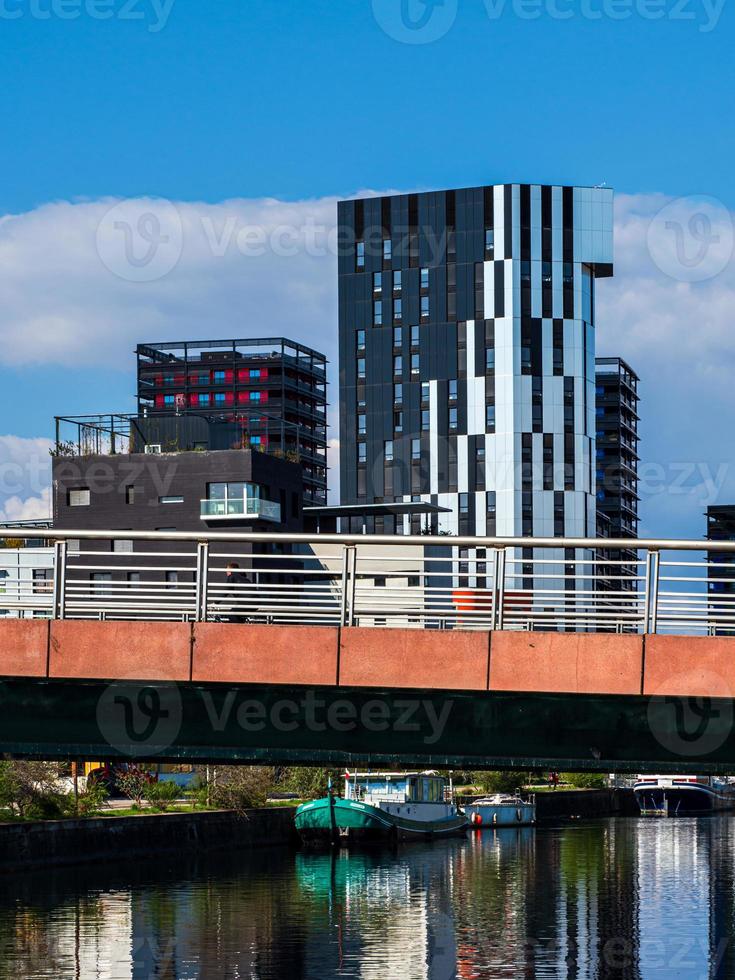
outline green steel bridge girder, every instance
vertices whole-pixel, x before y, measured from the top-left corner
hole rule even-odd
[[[735,771],[735,702],[729,699],[544,693],[361,688],[277,685],[64,680],[15,678],[0,680],[0,752],[11,757],[193,763],[327,765],[338,767],[477,769],[507,768],[615,772],[678,772],[723,773]]]

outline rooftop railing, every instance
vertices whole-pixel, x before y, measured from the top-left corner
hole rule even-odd
[[[209,621],[445,629],[590,631],[691,634],[735,634],[735,543],[667,540],[461,537],[211,532],[206,533],[54,531],[52,548],[0,548],[0,616],[80,619]],[[38,539],[37,528],[0,531],[0,539]],[[609,558],[614,549],[624,549],[625,555]]]

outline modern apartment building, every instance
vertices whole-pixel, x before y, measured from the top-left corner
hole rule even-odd
[[[211,430],[197,448],[230,448],[243,445],[300,462],[303,471],[305,504],[324,505],[327,497],[326,360],[324,355],[292,340],[280,337],[140,344],[137,348],[137,391],[139,416],[150,419],[164,416],[195,415],[208,420]],[[162,430],[164,440],[168,442],[168,434]]]
[[[731,605],[735,600],[735,567],[731,567],[735,559],[730,555],[710,551],[707,557],[709,563],[708,572],[708,592],[714,601],[724,601],[717,611],[721,614],[733,615],[735,608]],[[713,505],[708,507],[706,512],[707,524],[707,541],[735,541],[735,504],[728,505]],[[729,633],[734,630],[720,630]]]
[[[607,536],[614,538],[636,538],[638,534],[638,489],[639,437],[638,433],[639,377],[623,359],[616,357],[600,357],[595,360],[596,382],[596,475],[598,519],[602,517],[606,522]],[[638,570],[635,564],[637,552],[627,549],[623,551],[607,550],[605,557],[614,563],[627,562],[631,564],[609,566],[611,589],[635,590],[637,586],[635,578]]]
[[[423,500],[448,508],[436,517],[435,530],[454,534],[594,536],[596,530],[595,443],[595,279],[612,275],[612,193],[611,189],[511,184],[340,202],[338,216],[340,232],[339,285],[341,497],[343,504]],[[398,519],[374,530],[408,532],[408,519]]]

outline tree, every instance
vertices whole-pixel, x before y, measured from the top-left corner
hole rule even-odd
[[[316,799],[323,798],[328,792],[329,780],[331,776],[333,787],[337,790],[341,785],[344,774],[343,770],[337,770],[314,767],[292,767],[285,770],[281,778],[279,785],[284,791],[295,794],[301,799]]]
[[[133,801],[134,805],[138,807],[142,806],[143,799],[149,786],[153,781],[149,773],[137,766],[131,765],[122,772],[116,774],[115,781],[117,786],[123,794]]]
[[[268,767],[236,766],[217,767],[213,772],[209,786],[205,786],[201,792],[212,806],[242,812],[250,808],[264,805],[274,781],[273,769]]]
[[[8,809],[15,813],[22,819],[52,819],[63,816],[68,808],[68,801],[62,789],[61,779],[63,774],[61,764],[38,761],[2,761],[0,765],[0,807]]]

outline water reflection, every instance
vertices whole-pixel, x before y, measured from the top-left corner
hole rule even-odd
[[[79,867],[0,879],[0,960],[3,976],[44,980],[122,980],[244,978],[363,978],[367,980],[433,980],[501,978],[722,978],[735,976],[733,948],[735,825],[730,817],[668,821],[612,820],[540,829],[516,828],[472,834],[467,840],[406,847],[397,852],[369,851],[324,855],[267,850],[196,860],[162,860]]]

